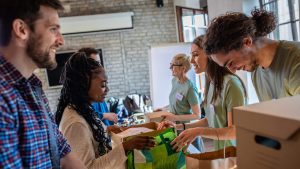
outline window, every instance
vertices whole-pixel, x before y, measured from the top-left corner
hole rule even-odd
[[[299,15],[300,17],[299,10],[299,0],[259,0],[261,8],[265,9],[265,10],[274,12],[274,13],[278,19],[278,25],[274,32],[270,33],[270,38],[280,40],[300,41],[299,24]]]
[[[207,26],[208,21],[207,12],[206,10],[193,9],[189,8],[180,7],[176,7],[177,18],[179,37],[179,41],[182,42],[192,42],[197,36],[205,34]]]
[[[179,37],[179,42],[191,42],[198,36],[205,34],[207,28],[208,22],[208,16],[206,8],[202,10],[198,9],[194,9],[182,7],[177,6],[176,9],[177,20]],[[200,93],[201,98],[202,97],[204,89],[205,81],[205,76],[203,72],[202,74],[198,75],[195,76],[195,79],[196,85]]]
[[[48,83],[48,87],[51,88],[61,87],[60,78],[62,72],[65,65],[65,64],[72,54],[74,54],[75,51],[63,51],[65,52],[60,52],[56,53],[56,56],[57,66],[55,69],[51,70],[46,70],[47,79]],[[100,61],[101,65],[103,65],[103,61],[102,50],[100,49],[96,49],[99,51]]]

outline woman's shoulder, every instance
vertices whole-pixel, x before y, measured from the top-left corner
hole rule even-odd
[[[238,75],[233,75],[229,74],[229,75],[224,76],[224,84],[229,85],[242,85],[241,79],[236,76]]]
[[[187,82],[188,85],[192,87],[195,87],[196,86],[194,82],[192,80],[188,79]]]
[[[79,125],[79,124],[83,126],[87,126],[88,128],[88,125],[82,116],[79,115],[77,111],[70,106],[67,106],[64,110],[61,122],[61,125],[66,127],[75,124]]]

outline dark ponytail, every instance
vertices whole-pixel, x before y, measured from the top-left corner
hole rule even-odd
[[[255,37],[260,37],[265,36],[272,32],[276,27],[276,19],[275,15],[271,12],[266,11],[266,10],[259,9],[255,9],[251,11],[252,19],[253,20],[255,21],[255,25],[256,29],[255,33]]]

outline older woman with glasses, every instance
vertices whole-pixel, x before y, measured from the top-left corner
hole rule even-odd
[[[194,119],[198,119],[200,113],[199,98],[198,94],[197,89],[191,80],[187,76],[187,72],[191,69],[191,65],[189,61],[189,57],[184,54],[176,54],[173,58],[170,64],[170,68],[174,77],[172,80],[172,89],[169,96],[169,111],[175,115],[167,115],[165,118],[172,121],[184,121],[186,122]]]
[[[172,87],[171,91],[169,95],[169,111],[174,115],[166,115],[164,119],[179,123],[183,123],[190,122],[190,120],[199,119],[200,112],[200,104],[199,97],[197,89],[191,80],[187,77],[187,73],[191,68],[191,64],[189,60],[189,57],[184,54],[176,54],[173,58],[170,64],[170,68],[174,77],[172,80]],[[203,151],[203,145],[202,140],[198,139],[193,143],[200,151]]]

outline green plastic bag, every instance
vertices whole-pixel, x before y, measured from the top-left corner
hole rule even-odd
[[[186,168],[185,161],[185,156],[183,152],[182,151],[178,152],[177,152],[173,150],[171,145],[170,144],[176,137],[176,135],[174,131],[174,128],[170,128],[163,130],[159,131],[155,131],[141,134],[139,135],[145,135],[154,137],[156,142],[156,146],[149,150],[137,150],[129,151],[127,155],[128,155],[128,159],[127,164],[128,169],[184,169]],[[131,138],[133,137],[129,137],[129,139]]]

